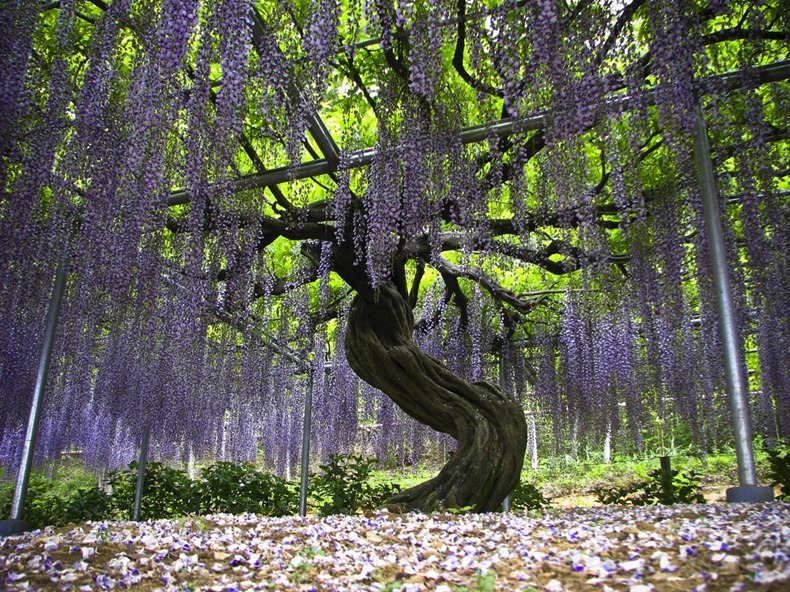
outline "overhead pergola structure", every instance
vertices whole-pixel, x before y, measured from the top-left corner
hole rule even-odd
[[[337,144],[318,114],[314,114],[310,120],[309,132],[319,148],[321,157],[292,166],[285,166],[244,175],[235,180],[233,185],[236,191],[265,188],[275,191],[279,184],[331,174],[338,170],[339,160]],[[460,129],[459,137],[462,144],[470,144],[508,137],[513,134],[542,129],[546,124],[546,114],[540,114],[525,118],[505,118]],[[790,79],[790,59],[755,68],[754,81],[759,85]],[[700,91],[704,93],[704,89],[713,86],[719,91],[739,88],[742,84],[743,72],[732,72],[697,81]],[[352,151],[345,156],[345,165],[348,169],[369,166],[376,156],[376,147]],[[169,206],[189,203],[189,192],[185,190],[174,190],[167,201]],[[635,100],[627,95],[609,100],[610,105],[620,105],[627,110]],[[261,162],[250,143],[243,143],[244,148],[255,162]],[[254,11],[256,25],[260,19],[258,12]],[[644,99],[640,96],[639,106],[644,107]]]
[[[238,137],[241,149],[251,164],[251,171],[222,184],[221,191],[237,193],[266,188],[273,196],[276,204],[290,206],[280,187],[301,180],[311,179],[321,182],[321,176],[333,176],[339,171],[365,167],[374,163],[378,155],[377,146],[342,151],[319,111],[308,111],[305,129],[310,137],[303,140],[304,156],[301,161],[272,168],[265,164],[266,159],[242,130]],[[457,133],[461,145],[497,141],[511,136],[544,129],[551,115],[549,111],[521,117],[505,117],[463,127]],[[754,87],[790,79],[790,60],[785,59],[752,68],[747,72],[736,71],[695,80],[696,92],[702,97],[712,88],[719,94],[743,87],[745,79]],[[733,401],[733,414],[740,467],[739,476],[744,500],[749,498],[749,490],[754,490],[758,497],[765,496],[765,488],[757,487],[753,464],[746,408],[742,399]],[[603,104],[589,106],[600,115],[613,109],[622,111],[654,104],[656,89],[650,94],[633,97],[620,89],[606,97]],[[255,4],[250,4],[249,22],[252,32],[253,46],[258,47],[267,33],[267,24]],[[171,192],[166,202],[169,207],[187,205],[192,197],[188,189],[178,189]],[[728,347],[736,356],[727,359],[728,374],[737,377],[743,365],[743,360],[737,357],[737,348],[728,343]],[[291,77],[287,83],[287,90],[296,103],[302,102],[305,89]],[[459,5],[459,17],[449,18],[445,25],[453,27],[468,19],[480,18],[480,15],[468,15],[461,9],[466,5],[462,0]],[[722,296],[722,316],[733,315],[726,287],[718,289]],[[380,46],[388,42],[379,38],[355,42],[355,48]],[[713,250],[714,266],[725,270],[723,247]],[[622,8],[623,14],[635,12],[644,4],[644,0],[635,0]],[[288,223],[263,216],[262,226],[285,227]],[[698,161],[702,169],[711,156],[705,155],[704,143],[699,145]],[[103,11],[107,11],[110,5],[102,0],[90,0],[91,4]],[[220,78],[211,88],[213,100],[221,91],[223,83]],[[307,220],[311,222],[316,207],[324,207],[319,203],[308,206]],[[61,8],[61,2],[51,2],[42,6],[43,11]],[[35,442],[35,431],[33,429],[27,458],[29,464]],[[743,378],[740,385],[729,386],[743,392]],[[76,15],[92,23],[92,16]],[[328,221],[329,215],[319,214],[321,221]],[[704,122],[699,121],[700,130],[704,130]],[[708,183],[701,172],[701,182]],[[212,187],[205,189],[211,195]],[[708,196],[715,199],[715,192]],[[19,488],[24,489],[20,479]],[[727,331],[727,323],[722,323]]]

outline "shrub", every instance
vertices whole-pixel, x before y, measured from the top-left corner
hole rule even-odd
[[[85,484],[85,479],[70,479],[64,480],[56,478],[50,479],[39,473],[32,473],[30,479],[21,518],[37,527],[52,526],[61,526],[72,523],[80,523],[88,521],[105,519],[111,512],[111,497],[96,485]],[[10,516],[15,484],[7,482],[0,484],[0,512],[5,516]]]
[[[146,466],[140,512],[140,520],[168,518],[197,513],[200,509],[200,491],[195,482],[190,479],[186,471],[169,467],[159,462],[148,462]],[[113,471],[109,476],[109,484],[112,489],[112,505],[122,519],[129,519],[133,518],[133,511],[138,472],[138,462],[132,461],[126,470]]]
[[[322,473],[311,478],[311,495],[315,500],[320,515],[345,514],[353,514],[360,510],[373,509],[380,506],[389,498],[400,490],[400,486],[394,483],[381,483],[373,486],[369,481],[374,467],[378,464],[376,460],[354,455],[345,456],[334,454],[329,456],[328,463],[320,466]]]
[[[202,470],[203,481],[199,484],[200,492],[200,507],[202,513],[224,512],[231,513],[240,513],[249,512],[272,516],[283,516],[297,513],[299,497],[295,488],[286,481],[276,476],[259,471],[249,463],[234,464],[229,462],[218,462]]]
[[[790,502],[790,450],[785,450],[783,453],[778,450],[771,450],[767,450],[769,466],[768,475],[772,481],[771,486],[775,487],[780,486],[780,491],[777,500]]]
[[[67,492],[57,487],[58,483],[51,481],[38,481],[31,478],[31,486],[28,493],[23,514],[26,520],[37,526],[44,526],[49,525],[60,526],[72,523],[81,523],[89,521],[106,519],[111,512],[111,499],[109,495],[97,486],[79,486]]]
[[[13,497],[14,489],[14,485],[12,482],[0,481],[0,512],[2,517],[6,517],[10,515],[10,513]]]
[[[544,497],[540,490],[534,485],[526,481],[521,481],[517,487],[510,493],[510,501],[512,510],[540,510],[550,506],[550,501]]]
[[[699,490],[700,477],[693,471],[682,473],[677,470],[670,471],[669,479],[665,479],[660,468],[648,474],[648,479],[620,487],[614,487],[602,488],[594,491],[598,501],[604,504],[615,504],[640,506],[660,504],[669,505],[684,503],[705,503],[705,499]]]
[[[148,462],[146,467],[139,519],[175,518],[180,516],[216,512],[239,513],[249,512],[273,516],[293,515],[298,512],[298,487],[278,477],[257,470],[249,463],[235,464],[228,462],[218,462],[202,470],[202,481],[193,481],[184,470],[169,467],[159,462]],[[56,475],[52,480],[40,473],[32,473],[22,518],[38,527],[49,525],[58,526],[95,520],[132,519],[139,464],[133,461],[126,469],[111,472],[107,477],[111,492],[107,493],[96,485],[96,475],[83,471],[78,474]],[[10,513],[15,484],[7,481],[0,481],[0,511],[7,517]]]

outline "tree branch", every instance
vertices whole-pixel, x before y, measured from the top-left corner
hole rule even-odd
[[[354,64],[352,55],[345,53],[345,68],[339,63],[334,64],[335,68],[339,70],[350,78],[360,90],[376,116],[378,117],[377,104],[375,99],[373,98],[363,80],[359,71]]]
[[[488,291],[494,299],[507,304],[521,314],[527,314],[533,310],[540,304],[540,300],[533,299],[529,300],[522,300],[510,290],[503,287],[486,275],[481,270],[462,267],[453,264],[443,257],[437,255],[432,262],[435,267],[439,270],[443,277],[451,277],[455,278],[462,277],[472,280]]]
[[[442,266],[438,268],[445,285],[445,303],[453,302],[459,310],[460,313],[462,326],[466,327],[468,324],[468,298],[462,290],[458,281],[458,275],[454,273],[450,270]]]
[[[486,94],[503,98],[505,92],[475,78],[469,73],[465,67],[464,58],[466,34],[466,0],[458,0],[457,5],[458,10],[457,27],[457,39],[452,63],[456,71],[465,82],[475,89]]]
[[[631,19],[636,11],[644,4],[646,0],[635,0],[624,8],[606,40],[599,50],[596,57],[596,62],[600,65],[603,61],[608,53],[614,45],[619,35],[624,27]]]
[[[418,259],[415,261],[416,267],[415,276],[412,282],[409,294],[409,298],[408,300],[411,308],[414,309],[418,301],[420,284],[424,276],[425,264],[422,259]]]
[[[703,42],[708,45],[725,41],[752,39],[786,41],[790,32],[786,31],[775,31],[760,29],[738,27],[734,27],[729,29],[723,29],[703,36]]]

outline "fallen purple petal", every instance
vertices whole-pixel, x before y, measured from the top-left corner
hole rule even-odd
[[[357,516],[263,518],[258,516],[221,514],[170,521],[96,523],[69,530],[48,529],[0,540],[0,581],[9,592],[38,589],[63,591],[135,590],[243,592],[270,589],[301,591],[338,590],[373,592],[396,588],[402,591],[481,589],[486,581],[496,590],[575,590],[593,587],[615,591],[644,592],[675,589],[736,592],[770,586],[778,590],[790,585],[790,562],[787,551],[790,537],[790,504],[775,503],[758,505],[740,504],[700,506],[606,507],[550,511],[538,516],[525,514],[434,515],[375,513]]]

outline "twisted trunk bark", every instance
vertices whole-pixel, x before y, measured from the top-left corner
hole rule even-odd
[[[423,352],[412,340],[413,318],[410,307],[394,286],[385,284],[374,297],[360,294],[352,304],[345,343],[348,360],[353,370],[364,380],[385,393],[408,414],[418,421],[455,438],[458,443],[457,451],[435,478],[394,495],[384,506],[394,510],[430,512],[447,508],[471,507],[477,512],[494,511],[519,481],[527,440],[527,428],[524,413],[517,401],[507,396],[491,383],[465,381],[446,368],[441,362]]]

